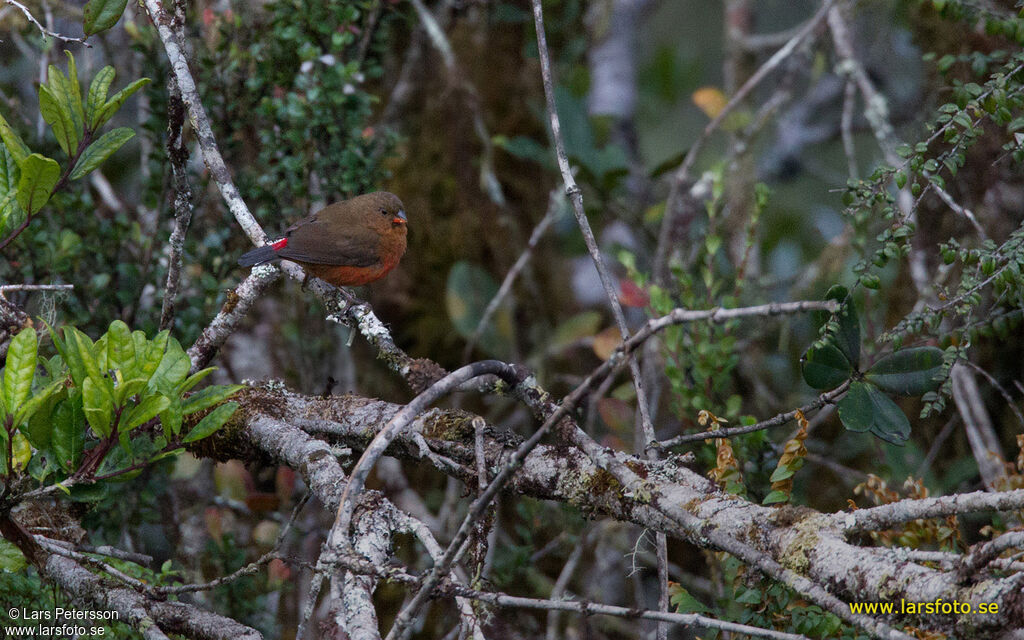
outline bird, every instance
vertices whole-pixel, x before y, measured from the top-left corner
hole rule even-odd
[[[298,263],[311,275],[339,287],[364,285],[382,278],[398,264],[407,247],[407,217],[401,200],[394,194],[382,191],[362,195],[329,205],[286,229],[282,238],[243,254],[238,260],[240,266],[253,266],[280,259],[286,259]]]

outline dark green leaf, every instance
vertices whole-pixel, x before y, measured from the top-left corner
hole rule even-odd
[[[854,368],[858,367],[860,352],[860,331],[858,314],[853,300],[845,287],[837,285],[829,289],[826,295],[826,299],[835,300],[843,306],[834,314],[839,326],[835,334],[836,344]]]
[[[10,125],[4,117],[0,114],[0,137],[8,151],[14,159],[17,165],[22,165],[31,152],[28,147]]]
[[[17,546],[3,538],[0,538],[0,571],[5,571],[9,573],[16,574],[22,572],[28,565],[27,560]]]
[[[183,422],[182,404],[179,398],[170,398],[170,403],[167,409],[160,413],[160,420],[164,435],[169,440],[179,433]]]
[[[7,236],[7,229],[13,229],[25,219],[25,212],[17,201],[17,188],[19,171],[17,163],[5,145],[0,144],[0,237]]]
[[[29,215],[33,215],[43,207],[49,199],[60,175],[60,168],[57,162],[40,154],[34,153],[27,157],[21,165],[21,175],[18,187],[17,201]]]
[[[56,94],[54,89],[46,85],[39,85],[39,108],[44,120],[50,125],[61,148],[67,155],[72,156],[77,150],[81,132],[75,128],[67,96]],[[67,83],[55,82],[59,87]],[[55,69],[51,64],[51,75]],[[57,80],[51,76],[51,81]]]
[[[189,415],[213,406],[221,402],[245,387],[242,385],[227,385],[225,386],[212,386],[204,389],[190,396],[184,401],[182,409],[183,415]]]
[[[902,410],[878,388],[866,382],[859,381],[852,384],[849,393],[837,403],[841,421],[848,430],[861,432],[869,430],[877,436],[891,443],[901,445],[910,435],[910,424]]]
[[[183,439],[183,443],[189,443],[202,439],[211,435],[223,426],[239,406],[237,402],[228,402],[214,409],[201,420]]]
[[[69,397],[69,399],[61,403],[56,409],[53,416],[53,431],[51,437],[51,446],[62,469],[69,473],[78,467],[84,449],[85,437],[85,419],[79,399]]]
[[[15,416],[15,424],[20,425],[31,418],[42,406],[46,402],[63,387],[64,379],[59,379],[52,382],[42,389],[36,391],[18,410]]]
[[[833,339],[828,338],[825,344],[808,349],[802,360],[802,370],[804,379],[813,389],[824,390],[835,388],[847,380],[853,374],[853,367],[842,351],[834,344]]]
[[[112,27],[117,23],[125,9],[128,0],[88,0],[83,9],[83,29],[87,37]]]
[[[935,391],[940,385],[942,381],[936,378],[942,374],[943,350],[933,347],[919,347],[900,350],[884,357],[874,364],[865,375],[868,380],[887,392],[907,396],[918,396],[930,391]]]
[[[125,431],[130,430],[148,421],[167,409],[172,402],[164,395],[157,394],[148,396],[140,403],[127,415]]]
[[[68,77],[67,94],[72,117],[78,132],[83,132],[85,128],[85,121],[81,89],[79,82],[76,62],[73,55],[68,49],[63,50],[68,58]]]
[[[95,169],[135,135],[132,129],[125,127],[121,127],[109,131],[87,147],[83,152],[70,175],[70,179],[79,179]]]
[[[96,123],[94,129],[97,129],[110,119],[130,96],[137,91],[150,82],[150,78],[142,78],[133,82],[113,96],[103,107],[96,116]]]

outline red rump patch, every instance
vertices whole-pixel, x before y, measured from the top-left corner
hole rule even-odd
[[[270,246],[274,251],[278,251],[286,246],[288,242],[288,238],[283,238],[270,244]]]

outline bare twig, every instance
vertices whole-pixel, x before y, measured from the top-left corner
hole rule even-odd
[[[91,44],[87,43],[85,38],[76,38],[64,36],[45,27],[34,17],[26,6],[16,0],[3,0],[4,3],[14,7],[22,12],[28,21],[36,27],[41,34],[44,40],[49,37],[65,42],[73,42],[81,44],[87,48],[91,48]]]
[[[10,284],[8,285],[0,285],[0,296],[12,291],[69,291],[74,289],[74,284]]]
[[[783,425],[795,419],[798,413],[804,414],[818,409],[834,402],[847,391],[849,384],[845,383],[836,389],[821,395],[814,401],[803,406],[799,409],[780,414],[768,419],[748,426],[725,428],[711,431],[688,434],[684,434],[659,442],[659,447],[665,448],[681,444],[713,438],[726,438]]]
[[[589,253],[595,265],[618,328],[623,340],[629,338],[629,332],[618,296],[613,285],[583,206],[582,193],[573,176],[569,163],[555,102],[553,74],[546,39],[541,0],[532,0],[533,12],[543,84],[552,136],[555,145],[558,164],[567,194],[572,204],[575,215]],[[634,358],[629,358],[629,367],[636,393],[637,405],[640,416],[646,447],[652,445],[656,440],[639,364]]]

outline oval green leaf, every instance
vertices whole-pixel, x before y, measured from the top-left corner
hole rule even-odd
[[[21,175],[18,187],[17,201],[29,215],[33,215],[43,207],[49,199],[60,175],[60,167],[56,161],[40,154],[34,153],[27,157],[21,165]]]
[[[125,10],[127,0],[88,0],[83,9],[83,29],[87,37],[110,28],[116,24]]]
[[[1,114],[0,116],[0,138],[10,154],[14,159],[17,165],[22,165],[27,158],[32,152]]]
[[[122,127],[109,131],[87,147],[83,152],[70,175],[71,180],[83,177],[95,169],[135,135],[132,129],[125,127]]]
[[[853,374],[853,366],[841,350],[837,347],[832,339],[828,339],[824,344],[810,348],[804,355],[801,361],[802,365],[802,371],[805,382],[814,389],[822,390],[833,389],[847,380]]]
[[[875,363],[865,375],[868,380],[887,392],[905,396],[919,396],[930,391],[935,391],[940,386],[944,351],[935,347],[920,347],[900,350],[886,356]]]
[[[3,387],[4,403],[7,409],[11,414],[15,414],[28,397],[34,377],[37,361],[38,340],[34,328],[29,327],[21,331],[11,340],[8,349],[3,379]]]
[[[853,383],[848,394],[837,403],[840,418],[845,428],[857,432],[870,431],[879,437],[893,444],[902,445],[910,435],[910,425],[906,416],[900,408],[878,388],[866,382],[859,381]]]
[[[190,443],[210,436],[222,427],[239,406],[237,402],[227,402],[213,410],[202,419],[183,439],[183,443]]]
[[[111,66],[105,66],[94,77],[90,85],[87,98],[86,109],[86,121],[91,131],[95,131],[101,125],[96,120],[106,104],[109,88],[112,83],[115,76],[115,69]]]

